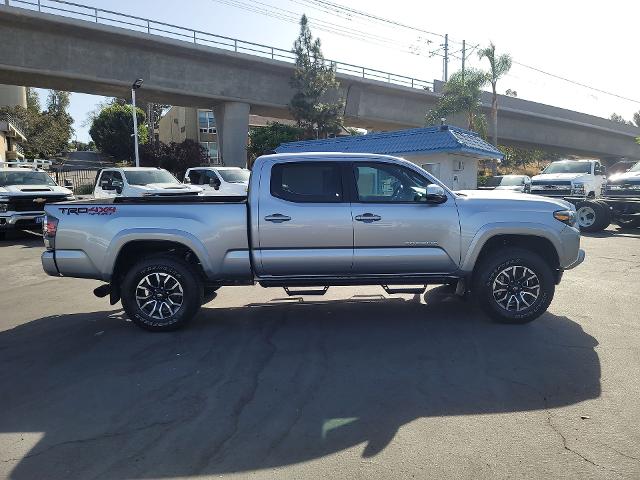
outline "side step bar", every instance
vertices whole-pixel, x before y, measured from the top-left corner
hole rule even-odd
[[[387,285],[381,285],[385,292],[389,294],[420,294],[424,293],[428,285],[424,285],[420,287],[414,288],[401,288],[403,287],[397,288],[390,287]]]
[[[291,290],[291,288],[285,286],[284,289],[288,296],[310,295],[321,296],[325,295],[329,288],[329,286],[325,286],[321,289],[307,289]]]

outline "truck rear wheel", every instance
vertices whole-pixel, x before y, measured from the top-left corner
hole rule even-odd
[[[488,257],[481,261],[474,272],[473,293],[480,306],[489,317],[501,323],[523,324],[532,321],[544,313],[552,301],[555,291],[555,284],[552,270],[545,260],[538,255],[528,250],[512,247],[491,253]]]
[[[121,296],[124,309],[130,319],[138,326],[150,331],[172,331],[181,327],[194,317],[202,305],[203,289],[199,274],[194,266],[179,258],[164,254],[147,257],[139,261],[127,272],[122,283]]]
[[[580,202],[576,205],[577,223],[581,231],[588,232],[595,232],[603,230],[609,226],[611,222],[611,214],[609,208],[605,203],[593,200]]]

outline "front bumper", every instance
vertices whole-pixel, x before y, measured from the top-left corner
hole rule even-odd
[[[42,224],[42,219],[46,213],[42,211],[37,212],[9,212],[0,216],[0,229],[12,229],[19,228],[40,227]]]
[[[564,268],[565,270],[569,270],[574,268],[580,265],[585,259],[586,255],[584,250],[583,249],[579,249],[577,259],[572,263]]]

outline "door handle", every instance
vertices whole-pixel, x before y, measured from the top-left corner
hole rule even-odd
[[[355,218],[356,222],[357,221],[368,223],[381,220],[382,217],[378,215],[370,213],[364,213],[366,214],[358,215]]]
[[[274,214],[268,215],[264,217],[264,220],[267,221],[275,223],[280,223],[288,221],[292,220],[291,219],[291,217],[281,214],[278,213]]]

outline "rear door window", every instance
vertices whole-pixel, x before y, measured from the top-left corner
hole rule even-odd
[[[310,202],[315,203],[339,203],[343,201],[343,190],[340,164],[336,162],[292,162],[273,165],[271,173],[271,195],[288,201],[300,203]]]

